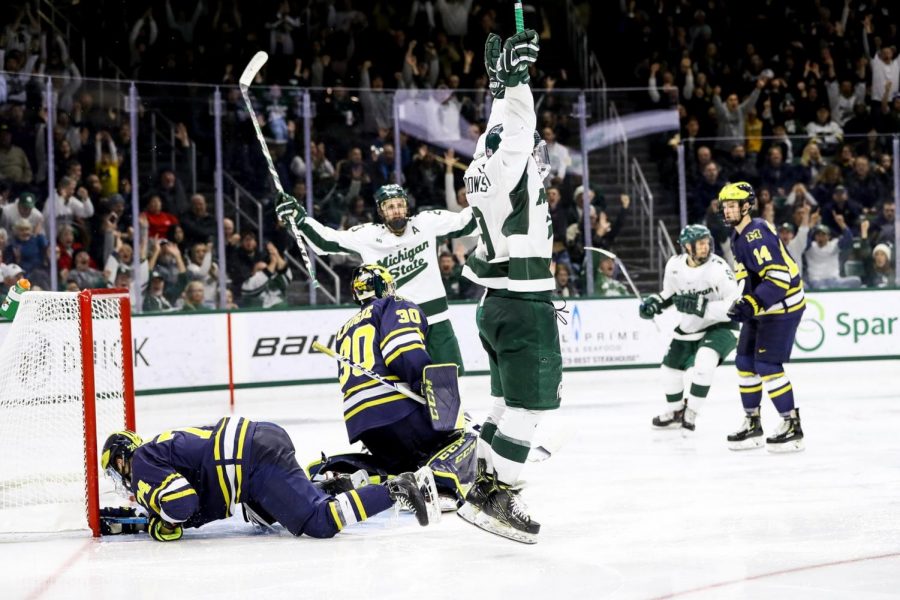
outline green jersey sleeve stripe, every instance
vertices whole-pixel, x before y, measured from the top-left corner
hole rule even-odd
[[[445,236],[439,236],[442,237],[447,237],[451,238],[464,237],[472,234],[476,230],[477,226],[477,222],[473,217],[466,226],[461,229],[447,233]]]
[[[466,264],[475,274],[478,278],[504,278],[508,277],[509,269],[509,264],[507,261],[494,263],[488,262],[473,255],[467,259]]]
[[[427,316],[431,316],[449,310],[448,300],[445,297],[420,303],[419,306],[426,315]]]
[[[550,271],[550,258],[531,257],[525,258],[511,257],[509,261],[509,278],[513,280],[534,280],[552,278]]]

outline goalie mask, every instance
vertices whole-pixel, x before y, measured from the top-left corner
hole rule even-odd
[[[375,194],[375,201],[377,206],[378,212],[381,216],[387,228],[396,235],[401,235],[405,230],[408,218],[408,195],[402,186],[395,184],[390,184],[379,187]]]
[[[704,264],[709,258],[712,251],[711,244],[711,232],[706,226],[698,224],[688,225],[682,229],[678,239],[679,244],[697,266]]]
[[[551,168],[548,149],[546,143],[541,137],[536,129],[533,134],[534,139],[533,154],[542,181],[549,175]],[[485,138],[485,157],[490,158],[499,148],[502,137],[503,129],[503,125],[496,125],[489,130]]]
[[[396,285],[393,277],[387,269],[377,264],[366,264],[357,268],[354,273],[351,289],[354,301],[359,305],[363,305],[375,299],[395,295]]]
[[[131,494],[131,460],[135,451],[143,442],[141,438],[133,432],[126,430],[113,433],[108,437],[103,447],[101,457],[101,467],[114,482],[117,492],[126,496]],[[123,459],[122,465],[118,466],[118,457]]]

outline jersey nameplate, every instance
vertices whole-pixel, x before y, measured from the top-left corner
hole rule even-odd
[[[471,176],[466,176],[465,178],[466,190],[467,194],[480,193],[486,193],[491,184],[490,180],[483,171],[482,168],[478,168],[478,173]]]

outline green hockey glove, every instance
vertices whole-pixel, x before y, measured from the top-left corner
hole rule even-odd
[[[153,516],[149,519],[148,532],[154,540],[164,542],[175,541],[181,539],[183,532],[182,525],[173,525],[166,522],[161,518]]]
[[[299,225],[305,218],[307,214],[305,209],[296,198],[283,192],[278,194],[278,199],[276,205],[276,214],[279,220],[286,227],[290,229],[293,224]]]
[[[642,319],[651,319],[655,316],[662,313],[662,298],[657,294],[653,294],[653,295],[646,297],[641,304],[639,308],[639,314]]]
[[[497,65],[501,52],[502,41],[499,35],[490,32],[485,43],[484,54],[485,69],[489,78],[489,86],[492,96],[496,99],[500,99],[504,97],[505,93],[505,86],[502,85],[497,78]]]
[[[512,87],[523,84],[527,84],[530,80],[529,67],[536,62],[539,50],[539,38],[537,32],[531,29],[527,29],[510,37],[505,42],[497,64],[497,77],[499,82],[507,87]]]
[[[703,317],[705,313],[708,302],[707,298],[695,293],[679,294],[674,297],[674,302],[678,311],[687,314]]]

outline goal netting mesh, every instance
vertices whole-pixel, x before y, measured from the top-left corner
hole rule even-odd
[[[45,532],[88,528],[87,507],[88,485],[98,485],[88,479],[85,446],[86,424],[96,420],[97,457],[109,433],[126,427],[126,386],[123,361],[123,332],[120,296],[110,294],[29,292],[23,295],[16,317],[0,346],[0,517],[0,532]],[[90,377],[83,367],[82,348],[86,326],[90,326],[93,339],[93,387],[95,391],[95,420],[85,413],[85,384]],[[91,297],[91,319],[82,324],[81,294]]]

